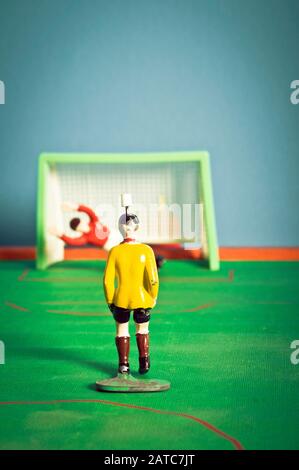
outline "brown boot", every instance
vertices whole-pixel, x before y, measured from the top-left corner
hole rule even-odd
[[[115,339],[116,344],[119,358],[119,365],[118,372],[122,374],[128,374],[130,373],[129,364],[129,359],[130,341],[130,337],[118,337],[118,335]]]
[[[148,372],[150,368],[149,346],[149,334],[143,334],[137,333],[136,336],[137,344],[139,352],[139,372],[140,374],[144,374]]]

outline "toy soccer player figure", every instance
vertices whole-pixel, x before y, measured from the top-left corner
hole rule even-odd
[[[119,218],[119,229],[124,239],[123,242],[111,249],[107,262],[104,277],[104,290],[107,303],[114,317],[116,324],[116,343],[119,359],[118,373],[123,374],[130,374],[129,361],[130,340],[129,327],[130,314],[132,310],[136,328],[136,337],[139,354],[139,374],[145,374],[150,369],[149,342],[149,331],[150,311],[155,306],[158,293],[159,282],[155,258],[152,248],[135,240],[135,236],[139,226],[139,221],[136,215],[129,214],[124,214]],[[117,287],[114,286],[117,279]]]
[[[80,246],[90,244],[103,248],[108,252],[112,246],[119,242],[120,238],[114,231],[110,231],[108,227],[101,223],[98,217],[92,209],[84,205],[73,204],[67,203],[63,203],[62,206],[63,210],[68,211],[75,211],[82,212],[88,215],[90,221],[86,222],[79,217],[75,217],[70,220],[70,227],[76,232],[80,233],[80,237],[70,237],[52,227],[49,232],[58,237],[67,244],[74,246]]]
[[[108,227],[101,223],[98,217],[92,209],[84,205],[72,204],[63,202],[62,207],[64,211],[75,211],[82,212],[88,215],[89,219],[88,223],[78,217],[72,218],[70,221],[70,227],[76,232],[80,233],[80,237],[70,237],[52,227],[50,231],[53,235],[58,237],[67,244],[73,246],[82,246],[88,244],[94,245],[104,249],[104,250],[108,251],[113,247],[119,244],[122,238],[120,234],[115,230],[110,230]],[[156,259],[157,268],[160,269],[165,261],[163,256],[157,254]]]

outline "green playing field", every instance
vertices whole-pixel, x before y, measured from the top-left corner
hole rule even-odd
[[[97,380],[115,376],[117,363],[114,341],[114,322],[105,304],[102,286],[103,262],[64,262],[44,272],[35,271],[33,262],[0,262],[1,297],[0,338],[5,346],[5,364],[0,366],[0,449],[7,449],[292,449],[299,449],[298,425],[299,421],[299,366],[291,363],[291,342],[299,337],[298,287],[299,264],[295,262],[223,262],[220,272],[210,272],[197,263],[189,261],[168,261],[161,271],[161,286],[158,304],[152,313],[151,330],[151,347],[152,367],[149,377],[172,381],[168,392],[141,394],[113,394],[96,392],[94,384]],[[137,353],[133,322],[131,328],[131,366],[133,375],[137,375]]]

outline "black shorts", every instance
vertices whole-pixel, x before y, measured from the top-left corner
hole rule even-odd
[[[112,304],[111,303],[109,307],[112,313],[115,320],[119,323],[126,323],[129,321],[131,312],[133,309],[133,316],[135,323],[139,324],[148,322],[150,319],[150,314],[151,308],[147,308],[127,309],[115,306],[116,305]]]

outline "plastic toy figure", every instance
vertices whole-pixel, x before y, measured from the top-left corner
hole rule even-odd
[[[68,203],[63,203],[62,207],[64,211],[74,211],[83,212],[88,215],[89,219],[88,223],[78,217],[72,218],[70,221],[70,227],[76,232],[80,233],[80,237],[71,237],[64,234],[60,231],[52,227],[50,230],[51,234],[58,237],[67,244],[73,246],[82,246],[88,244],[94,245],[102,248],[108,252],[113,247],[119,244],[122,239],[121,235],[115,230],[111,230],[106,226],[100,222],[99,218],[92,209],[84,205],[79,205]],[[158,270],[161,268],[165,261],[163,256],[157,255],[155,258]]]
[[[81,205],[68,203],[63,203],[61,208],[65,211],[75,211],[82,212],[88,215],[90,222],[86,222],[79,217],[75,217],[70,220],[70,227],[76,232],[80,233],[80,237],[70,237],[55,229],[56,228],[51,228],[49,232],[58,237],[67,244],[73,246],[82,246],[87,244],[91,244],[102,248],[107,251],[108,251],[120,241],[119,235],[100,222],[99,218],[92,209],[85,205]]]
[[[126,213],[119,218],[119,229],[123,237],[123,242],[111,249],[107,262],[104,277],[104,288],[106,300],[116,322],[116,344],[119,360],[118,374],[130,374],[129,358],[130,344],[129,324],[130,314],[132,310],[136,328],[136,337],[139,354],[139,374],[145,374],[150,369],[149,341],[149,330],[150,312],[156,303],[159,284],[157,268],[154,253],[150,246],[137,242],[135,238],[139,225],[139,221],[136,215],[128,214],[126,205]],[[117,287],[114,286],[117,280]]]

